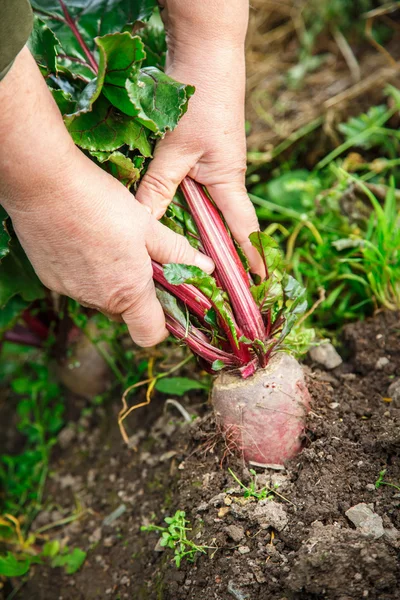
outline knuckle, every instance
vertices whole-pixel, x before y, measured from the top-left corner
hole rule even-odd
[[[150,194],[154,194],[158,196],[165,197],[170,195],[172,191],[171,188],[171,183],[161,175],[155,172],[148,171],[143,179],[142,186],[144,186],[146,193]]]
[[[173,246],[172,261],[179,263],[184,263],[188,261],[191,256],[195,251],[191,252],[192,248],[187,240],[182,236],[177,234],[174,238]]]

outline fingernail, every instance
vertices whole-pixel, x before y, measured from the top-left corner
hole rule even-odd
[[[209,257],[201,253],[197,253],[196,255],[195,262],[196,266],[197,266],[204,271],[209,274],[210,274],[214,271],[215,267],[213,260]]]

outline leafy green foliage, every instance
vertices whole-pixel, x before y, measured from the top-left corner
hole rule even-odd
[[[5,512],[17,514],[23,509],[32,516],[40,506],[44,482],[48,467],[51,449],[56,441],[56,435],[63,425],[63,417],[64,405],[58,384],[53,381],[47,366],[36,362],[30,362],[29,367],[25,364],[19,375],[15,374],[11,383],[12,389],[18,400],[16,408],[18,419],[17,429],[26,441],[21,451],[17,454],[2,454],[0,462],[0,481],[2,492],[2,507]]]
[[[172,395],[182,396],[190,391],[197,390],[202,390],[207,389],[207,385],[199,381],[190,378],[184,377],[170,377],[164,378],[158,380],[155,386],[156,390],[165,394]]]
[[[164,520],[168,527],[163,527],[151,525],[141,527],[141,531],[157,531],[161,533],[160,546],[174,550],[174,558],[177,568],[180,568],[183,558],[190,562],[194,562],[197,553],[201,553],[206,554],[206,546],[199,546],[187,537],[187,532],[192,530],[186,526],[190,524],[186,517],[186,513],[181,510],[177,510],[173,517],[166,517]]]
[[[68,547],[65,547],[59,554],[55,554],[51,562],[51,567],[64,567],[66,574],[73,574],[78,571],[86,560],[87,553],[77,547],[70,551]],[[54,552],[54,549],[51,550]]]
[[[24,575],[28,572],[31,565],[31,561],[27,558],[23,557],[20,558],[11,552],[9,550],[6,555],[2,556],[0,554],[0,576],[7,577],[19,577]]]

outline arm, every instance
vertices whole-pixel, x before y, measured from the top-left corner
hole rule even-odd
[[[163,215],[179,183],[187,174],[208,187],[211,195],[222,212],[234,236],[246,253],[254,270],[261,273],[263,269],[258,254],[248,240],[248,235],[259,228],[254,209],[245,191],[246,149],[244,118],[245,70],[244,46],[248,18],[249,0],[162,0],[162,15],[166,26],[168,47],[167,73],[179,81],[195,85],[196,91],[190,101],[188,110],[175,131],[168,134],[157,146],[154,158],[142,182],[137,195],[139,201],[149,206],[158,219]]]
[[[29,51],[25,47],[16,58],[13,65],[0,84],[0,201],[11,217],[17,235],[39,277],[46,286],[57,292],[71,297],[112,317],[121,317],[127,324],[132,337],[140,345],[151,346],[166,336],[164,315],[156,296],[152,277],[151,258],[161,263],[180,262],[195,264],[210,272],[213,267],[208,258],[195,251],[182,236],[177,235],[157,222],[116,179],[104,172],[75,147],[65,127],[59,111]]]

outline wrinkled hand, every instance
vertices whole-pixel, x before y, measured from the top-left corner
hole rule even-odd
[[[186,175],[207,186],[209,192],[224,216],[235,238],[245,252],[254,271],[261,273],[262,266],[257,252],[248,240],[248,235],[259,228],[254,208],[247,195],[245,187],[246,151],[244,116],[244,99],[245,73],[243,48],[227,44],[219,46],[213,44],[211,48],[204,47],[202,52],[186,52],[169,49],[168,74],[178,81],[195,85],[196,90],[189,102],[188,110],[174,131],[169,133],[157,144],[154,157],[140,185],[136,198],[149,207],[156,218],[161,218],[172,199],[178,185]]]
[[[211,273],[213,267],[212,261],[192,248],[185,238],[176,234],[162,225],[114,178],[103,171],[75,147],[65,127],[58,109],[33,59],[27,50],[23,50],[0,87],[3,110],[0,117],[0,201],[11,217],[17,235],[41,281],[50,289],[75,299],[84,305],[95,308],[113,318],[121,317],[126,323],[133,340],[144,347],[159,343],[167,334],[163,311],[156,297],[152,275],[151,258],[161,263],[178,262],[196,265]]]
[[[126,322],[131,336],[136,343],[143,346],[151,346],[161,341],[167,335],[163,311],[156,297],[152,274],[151,258],[161,263],[177,262],[195,264],[208,271],[212,271],[212,261],[192,248],[184,237],[177,235],[161,224],[117,181],[94,164],[78,151],[71,155],[67,172],[56,173],[62,183],[55,188],[51,178],[38,189],[30,190],[30,208],[12,210],[11,215],[16,233],[41,281],[50,289],[75,299],[85,306],[95,308],[113,318],[121,317]]]

